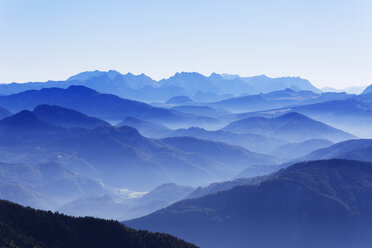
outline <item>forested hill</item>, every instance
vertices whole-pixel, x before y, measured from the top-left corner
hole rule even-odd
[[[72,248],[76,247],[83,248],[105,247],[146,248],[196,248],[196,246],[185,242],[170,235],[157,233],[152,233],[145,231],[137,231],[123,225],[116,221],[111,221],[88,217],[80,218],[69,217],[61,214],[38,210],[27,207],[23,207],[8,201],[0,200],[0,247],[45,248],[49,247],[58,248],[67,247]]]

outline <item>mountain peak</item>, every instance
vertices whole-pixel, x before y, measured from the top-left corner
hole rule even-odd
[[[224,79],[229,80],[239,79],[240,77],[240,75],[238,74],[231,74],[227,73],[223,73],[221,74],[216,74],[218,75]]]
[[[223,76],[214,72],[209,76],[210,79],[217,80],[221,80],[225,79]]]
[[[85,81],[94,78],[98,77],[107,76],[111,79],[112,79],[118,76],[121,76],[122,74],[115,70],[103,71],[96,70],[94,71],[87,71],[79,73],[68,78],[67,81]]]
[[[100,93],[92,89],[85,86],[79,85],[72,85],[67,88],[67,91],[79,93],[83,93],[87,94],[96,95],[100,94]]]
[[[279,119],[281,118],[286,119],[292,119],[296,118],[297,119],[311,119],[306,116],[297,112],[290,112],[285,114],[284,114],[276,118]]]
[[[197,77],[198,78],[202,77],[204,78],[205,76],[197,72],[176,72],[176,74],[172,77],[170,78],[193,78]]]
[[[305,140],[318,138],[321,139],[327,139],[335,142],[347,139],[353,138],[354,136],[348,133],[342,131],[310,118],[302,114],[295,112],[290,112],[274,118],[256,117],[250,117],[233,122],[226,126],[223,130],[239,133],[250,133],[261,134],[282,139],[293,142],[300,142]]]
[[[366,94],[372,93],[372,84],[370,85],[365,89],[364,90],[361,94],[363,95]]]
[[[166,104],[187,104],[194,103],[194,101],[187,96],[175,96],[171,98],[167,101],[166,100]]]

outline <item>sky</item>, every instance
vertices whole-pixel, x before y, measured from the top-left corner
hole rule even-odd
[[[258,0],[254,1],[246,0],[159,0],[155,1],[143,0],[130,1],[122,0],[0,0],[0,83],[55,80],[63,80],[81,71],[114,69],[124,73],[131,72],[135,74],[145,73],[155,79],[167,78],[176,72],[187,71],[196,71],[209,76],[211,72],[238,74],[242,76],[250,76],[264,74],[271,77],[288,76],[298,76],[308,79],[317,87],[329,86],[336,88],[343,88],[354,85],[367,85],[372,83],[372,0]]]

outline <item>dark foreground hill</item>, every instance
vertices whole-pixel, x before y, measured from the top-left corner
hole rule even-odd
[[[72,248],[76,247],[83,248],[87,247],[92,248],[97,247],[154,248],[195,248],[196,246],[166,234],[152,233],[144,231],[136,231],[122,225],[118,222],[92,218],[75,218],[66,216],[61,214],[37,210],[28,207],[26,208],[11,202],[0,200],[0,247],[20,247],[24,248],[29,247],[51,247],[58,248],[67,247]]]
[[[132,227],[173,234],[206,248],[227,247],[271,247],[302,248],[319,247],[329,248],[372,247],[372,179],[372,164],[364,162],[334,159],[299,163],[282,170],[271,176],[266,180],[258,184],[241,186],[199,198],[181,201],[169,207],[144,217],[126,222],[126,224]]]

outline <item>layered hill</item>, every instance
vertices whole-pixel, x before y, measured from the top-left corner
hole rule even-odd
[[[15,94],[4,96],[0,96],[0,106],[7,108],[11,111],[16,112],[23,110],[33,110],[36,106],[45,104],[50,105],[57,105],[62,107],[76,110],[88,115],[111,121],[120,121],[129,116],[160,122],[176,124],[180,123],[185,124],[209,123],[214,124],[219,121],[210,117],[201,117],[190,114],[181,113],[174,110],[154,107],[145,103],[121,98],[115,95],[103,94],[89,88],[82,86],[71,86],[66,89],[58,88],[44,88],[40,90],[30,90]]]
[[[150,138],[181,137],[182,136],[193,137],[199,139],[207,140],[240,146],[252,152],[264,153],[268,153],[276,149],[287,142],[286,140],[266,136],[258,134],[238,134],[222,130],[211,131],[203,128],[196,127],[184,128],[173,130],[159,124],[138,119],[132,117],[128,117],[117,126],[127,125],[135,128],[143,135]]]
[[[23,162],[31,165],[44,162],[58,162],[70,170],[101,179],[110,185],[120,187],[127,187],[138,190],[147,190],[165,182],[175,182],[186,185],[195,185],[223,179],[233,175],[243,164],[247,167],[254,164],[266,164],[272,161],[272,157],[260,154],[256,154],[235,146],[211,142],[201,142],[196,144],[194,152],[161,140],[144,138],[137,130],[127,126],[117,127],[105,126],[92,129],[80,128],[65,128],[39,119],[33,112],[23,111],[0,121],[0,160],[15,163]],[[236,157],[240,164],[232,164],[227,161],[220,161],[219,155],[215,153],[203,154],[201,147],[211,150],[214,146],[222,146],[232,151],[236,151],[240,155]]]

